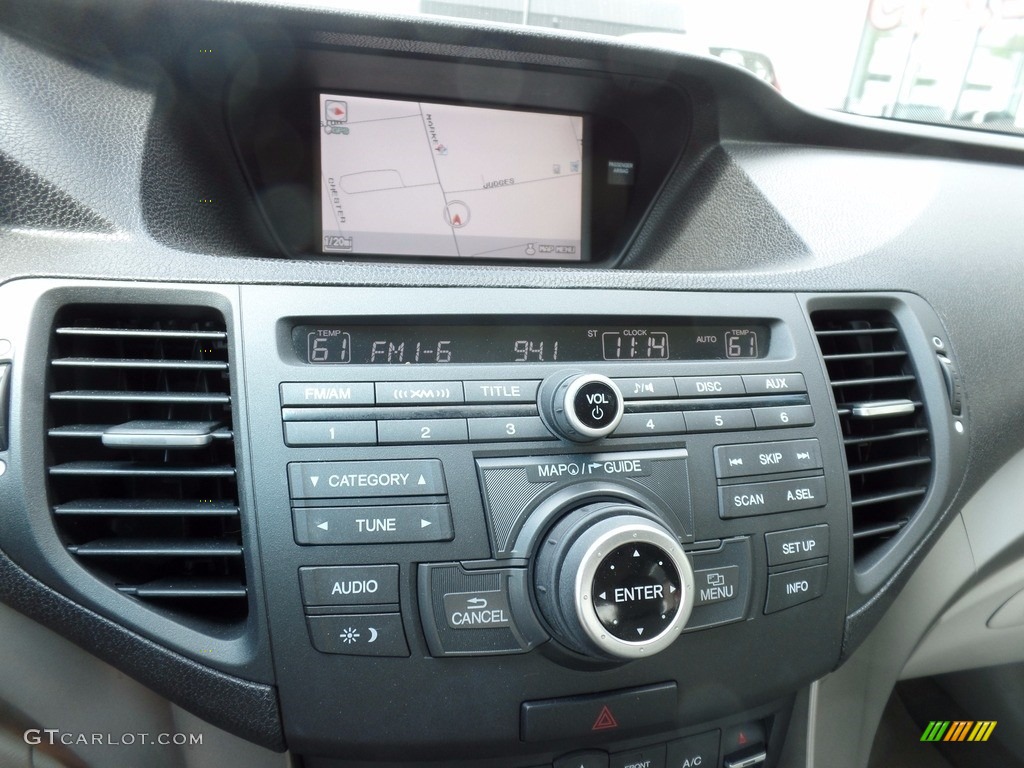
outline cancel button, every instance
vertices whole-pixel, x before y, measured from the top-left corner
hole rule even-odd
[[[449,626],[454,629],[488,629],[506,627],[511,625],[511,614],[507,594],[503,591],[488,591],[482,592],[445,594],[443,599],[446,618]]]

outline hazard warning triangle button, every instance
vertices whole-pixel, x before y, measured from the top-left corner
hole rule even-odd
[[[659,684],[601,694],[524,702],[521,707],[521,738],[527,742],[544,742],[576,739],[580,749],[591,743],[596,745],[611,737],[618,739],[633,733],[649,732],[659,727],[672,725],[678,709],[678,689],[674,681]]]
[[[591,730],[596,731],[618,728],[618,723],[608,706],[603,706],[594,723]]]

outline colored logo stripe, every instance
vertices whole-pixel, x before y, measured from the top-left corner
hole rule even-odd
[[[998,721],[930,721],[923,733],[920,740],[924,742],[962,742],[966,741],[983,742],[988,740]]]
[[[921,737],[921,741],[928,742],[940,741],[950,725],[950,721],[930,721]]]

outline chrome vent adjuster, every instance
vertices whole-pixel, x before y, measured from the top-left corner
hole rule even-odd
[[[82,566],[123,593],[170,612],[178,620],[223,624],[244,620],[248,607],[237,491],[227,333],[223,317],[213,309],[171,306],[71,305],[58,313],[51,339],[47,411],[48,489],[54,524],[67,549]]]
[[[848,466],[851,499],[855,565],[883,549],[885,544],[908,523],[921,506],[932,478],[932,443],[919,389],[918,380],[894,316],[886,311],[820,310],[810,314],[817,341],[827,369],[839,417]]]

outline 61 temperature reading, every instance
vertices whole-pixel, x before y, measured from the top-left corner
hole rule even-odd
[[[349,333],[333,329],[320,329],[307,334],[307,363],[349,363],[351,359],[351,337]]]

